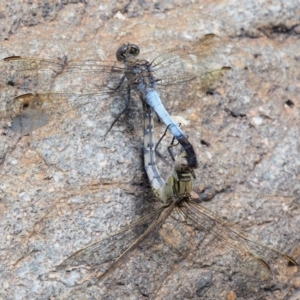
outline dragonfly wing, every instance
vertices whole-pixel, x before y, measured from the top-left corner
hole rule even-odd
[[[172,62],[179,61],[179,58],[183,59],[191,55],[196,55],[203,61],[210,57],[212,57],[218,52],[220,47],[225,44],[221,38],[214,34],[207,34],[195,42],[190,44],[191,45],[178,46],[171,49],[156,57],[152,62],[152,66],[156,68],[162,69],[172,67]]]
[[[57,60],[43,59],[31,57],[26,57],[14,56],[3,59],[2,61],[5,67],[7,83],[21,89],[29,91],[36,90],[53,90],[57,85],[59,90],[63,90],[78,91],[78,87],[85,90],[105,87],[105,88],[109,87],[113,88],[117,85],[125,70],[123,66],[117,63],[108,62],[96,60],[75,60],[67,62],[66,60]],[[55,77],[55,85],[53,83]]]
[[[273,248],[256,241],[248,235],[240,232],[227,225],[223,220],[200,204],[191,200],[185,202],[180,209],[181,213],[185,215],[187,219],[191,221],[197,230],[203,233],[203,240],[199,248],[201,255],[206,259],[210,258],[214,261],[220,256],[226,255],[230,257],[230,264],[229,268],[230,272],[233,276],[233,280],[238,287],[240,294],[249,293],[253,286],[259,282],[264,282],[268,283],[272,278],[272,273],[273,267],[277,262],[287,266],[287,262],[297,265],[296,261],[287,255]]]
[[[212,92],[218,85],[218,81],[231,67],[225,67],[225,62],[220,53],[225,42],[216,35],[209,34],[188,46],[177,47],[159,56],[152,62],[154,74],[158,84],[158,89],[165,104],[172,106],[175,101],[177,105],[184,104],[178,109],[180,110],[190,105],[197,100],[207,92]]]
[[[90,109],[96,110],[101,108],[101,104],[105,104],[103,100],[111,97],[115,98],[118,97],[122,98],[127,91],[124,89],[120,89],[117,94],[111,90],[102,88],[102,90],[89,90],[88,92],[76,93],[65,91],[60,92],[40,91],[41,92],[23,94],[13,98],[10,102],[10,110],[18,113],[12,113],[15,115],[12,121],[12,130],[23,135],[28,134],[37,129],[47,124],[58,124],[63,120],[69,118],[77,118],[81,111],[84,112]]]
[[[238,245],[243,245],[243,251],[246,249],[253,254],[254,257],[259,258],[264,261],[270,266],[274,263],[276,259],[282,259],[291,263],[297,266],[297,262],[292,258],[276,249],[257,241],[250,236],[235,229],[226,225],[217,215],[211,212],[199,203],[193,201],[189,201],[188,204],[189,209],[199,216],[203,217],[204,216],[215,221],[216,227],[218,227],[217,231],[224,232],[224,236],[229,237],[227,238],[233,241],[232,245],[239,250]]]
[[[212,69],[199,74],[196,76],[192,73],[186,73],[179,77],[178,75],[167,77],[158,82],[158,91],[164,104],[169,112],[186,110],[187,108],[192,106],[195,102],[199,101],[208,93],[213,93],[217,87],[221,84],[221,79],[227,74],[230,69],[229,67],[219,67],[221,68]]]
[[[159,225],[164,218],[168,216],[170,208],[161,207],[153,212],[131,224],[101,240],[91,244],[76,252],[56,267],[57,270],[75,268],[80,266],[89,268],[94,270],[96,281],[111,272],[127,255],[132,250],[152,231]]]
[[[12,110],[14,116],[12,130],[22,134],[29,134],[34,130],[51,122],[60,123],[61,118],[68,118],[76,116],[77,111],[82,108],[84,110],[87,105],[94,105],[94,109],[98,109],[103,98],[111,97],[119,99],[124,102],[127,84],[120,85],[125,69],[119,64],[94,60],[78,61],[72,61],[68,62],[60,60],[52,60],[14,56],[2,60],[6,72],[5,79],[7,84],[23,91],[30,91],[30,93],[16,97],[11,101],[12,105],[19,103],[19,107]]]
[[[40,86],[45,89],[49,86],[54,77],[62,72],[66,63],[62,60],[51,60],[35,58],[30,58],[17,56],[13,56],[2,59],[2,65],[4,66],[5,78],[6,82],[10,85],[25,90],[35,90]]]
[[[193,75],[197,77],[201,76],[211,70],[221,68],[225,63],[221,53],[221,45],[226,44],[223,40],[215,35],[211,34],[205,36],[196,42],[188,46],[179,46],[157,57],[152,63],[153,70],[155,71],[155,75],[157,79],[165,79],[176,75],[178,78],[177,82],[181,82],[183,78]]]

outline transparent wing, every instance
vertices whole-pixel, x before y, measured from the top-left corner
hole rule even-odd
[[[107,65],[103,62],[89,60],[85,61],[76,61],[68,62],[61,60],[51,60],[35,58],[29,58],[16,56],[7,58],[2,61],[4,66],[3,77],[7,84],[14,87],[14,91],[20,89],[21,96],[13,97],[9,100],[7,108],[8,114],[14,117],[12,124],[13,131],[23,134],[29,134],[34,130],[50,122],[59,122],[63,118],[73,117],[77,114],[79,109],[83,109],[89,105],[94,105],[94,110],[99,109],[99,106],[103,105],[103,100],[108,98],[113,99],[120,98],[123,104],[127,89],[126,85],[120,86],[124,72],[124,68],[112,63]],[[114,89],[119,86],[116,92]]]
[[[167,207],[162,207],[144,217],[116,232],[101,240],[91,244],[84,248],[76,252],[55,268],[58,270],[83,266],[88,267],[95,271],[95,277],[97,281],[112,272],[140,242],[160,224],[168,217],[169,213],[173,210],[174,206]]]
[[[48,122],[53,120],[52,115],[63,115],[71,111],[72,107],[75,109],[82,107],[90,103],[95,105],[100,102],[104,98],[116,96],[114,89],[120,82],[124,73],[124,68],[118,67],[112,63],[109,65],[104,62],[100,65],[98,61],[73,61],[68,63],[64,60],[54,60],[14,56],[1,60],[4,66],[3,77],[7,85],[22,90],[17,94],[26,94],[19,97],[15,97],[10,100],[8,110],[16,112],[17,108],[11,109],[16,103],[22,104],[17,112],[18,118],[13,120],[13,130],[25,134],[27,134]],[[117,90],[119,96],[123,97],[125,92],[123,86]],[[23,113],[23,108],[29,109],[28,111]],[[55,105],[57,112],[55,114]]]
[[[228,72],[231,68],[225,66],[208,71],[204,71],[198,74],[197,76],[193,75],[188,75],[189,79],[186,81],[181,81],[178,77],[174,78],[168,78],[173,82],[162,80],[159,90],[159,93],[168,112],[170,113],[183,111],[192,106],[198,102],[208,93],[214,93],[218,86],[222,84],[222,79]]]
[[[261,244],[251,238],[245,234],[239,232],[229,227],[215,214],[196,202],[190,200],[184,202],[180,205],[173,204],[168,207],[162,207],[124,228],[76,252],[56,267],[56,271],[66,269],[70,271],[75,270],[80,267],[84,267],[94,274],[83,281],[89,281],[91,276],[95,282],[110,274],[131,252],[143,239],[157,227],[164,222],[175,207],[178,213],[191,221],[195,229],[203,234],[203,238],[196,237],[199,241],[196,251],[201,256],[201,260],[207,264],[209,259],[216,260],[221,256],[226,258],[230,274],[227,276],[232,276],[235,288],[246,295],[250,292],[252,285],[258,282],[269,281],[271,278],[273,265],[279,261],[286,262],[296,265],[298,264],[294,259],[283,253],[266,245]]]
[[[151,63],[153,67],[157,67],[161,70],[171,65],[172,69],[172,62],[177,61],[179,58],[183,59],[190,55],[197,55],[199,59],[203,60],[208,58],[208,57],[216,55],[220,47],[224,45],[224,41],[221,38],[214,34],[207,34],[195,42],[188,45],[183,45],[175,47],[156,57]]]
[[[291,257],[269,246],[263,244],[255,240],[248,235],[240,232],[229,226],[215,214],[207,209],[203,206],[195,201],[190,200],[183,202],[181,206],[177,208],[178,212],[188,220],[192,221],[194,227],[203,233],[203,238],[198,250],[205,259],[210,258],[214,260],[221,256],[225,256],[230,262],[230,270],[231,274],[238,273],[232,277],[236,283],[235,286],[239,286],[242,292],[247,294],[251,288],[252,284],[261,281],[269,281],[274,270],[274,266],[278,264],[283,268],[286,267],[288,262],[296,266],[299,264]]]
[[[224,59],[220,59],[220,50],[225,49],[226,42],[219,37],[213,34],[208,34],[195,42],[185,46],[178,46],[168,50],[155,58],[151,63],[153,73],[158,85],[158,91],[165,94],[166,99],[173,98],[169,94],[175,90],[174,95],[187,90],[206,90],[213,87],[220,77],[230,69],[230,67],[224,67]],[[103,68],[105,63],[97,60],[91,60],[85,62],[81,61],[69,63],[67,68],[70,72],[72,70],[93,72],[101,77],[102,72],[124,73],[124,69],[122,65],[109,63],[114,67],[109,67]],[[135,72],[134,69],[127,68],[125,72]],[[145,54],[144,59],[149,60],[150,55]],[[192,83],[192,85],[187,86],[187,83]]]
[[[224,66],[220,57],[220,51],[226,44],[224,40],[213,34],[208,34],[191,44],[186,46],[178,46],[169,50],[158,56],[152,61],[153,74],[159,84],[164,86],[171,85],[175,85],[196,79],[196,82],[202,82],[203,87],[210,84],[212,80],[207,80],[205,74],[218,71]],[[104,86],[117,84],[116,80],[120,80],[120,74],[124,74],[125,71],[130,73],[130,69],[119,63],[108,62],[97,60],[76,60],[67,62],[66,60],[54,60],[14,56],[2,60],[6,63],[10,64],[15,71],[14,76],[24,77],[28,78],[31,74],[32,80],[36,85],[47,82],[46,78],[52,78],[59,74],[65,74],[69,73],[73,74],[78,73],[85,74],[88,79],[80,78],[87,88],[92,88],[96,85],[101,87]],[[24,82],[22,86],[25,88],[29,88],[29,83]],[[90,74],[93,74],[92,78],[93,86],[90,85],[91,81]],[[18,80],[9,80],[17,85]],[[145,59],[149,58],[146,54]],[[21,72],[21,75],[15,74]],[[19,83],[23,81],[19,79]],[[214,76],[215,80],[218,77]]]
[[[184,82],[191,80],[198,77],[202,77],[202,75],[213,69],[219,69],[222,65],[218,51],[223,42],[221,38],[213,34],[209,34],[187,46],[178,46],[156,57],[152,63],[156,78],[168,84]],[[219,65],[219,68],[215,67]]]
[[[176,102],[176,109],[180,110],[192,105],[196,101],[207,92],[211,92],[217,88],[220,79],[232,68],[228,67],[224,55],[222,58],[222,52],[226,45],[225,41],[219,37],[213,34],[208,34],[194,43],[187,46],[179,46],[174,48],[155,58],[152,63],[155,76],[159,86],[158,90],[162,99],[169,110],[175,110],[172,103]]]
[[[35,58],[31,58],[16,56],[11,56],[13,57],[8,57],[2,60],[3,73],[3,77],[2,81],[4,81],[9,85],[22,90],[27,91],[33,91],[39,89],[49,89],[49,87],[54,78],[59,74],[63,72],[66,63],[62,60],[51,60]]]
[[[56,86],[52,84],[54,79],[58,81],[55,85],[60,86],[59,90],[63,91],[76,92],[84,90],[105,87],[114,87],[114,85],[118,83],[125,70],[123,65],[117,63],[93,60],[76,60],[67,62],[66,60],[54,60],[31,57],[12,56],[2,60],[6,76],[4,77],[7,83],[20,89],[30,91],[55,89]]]
[[[8,110],[17,111],[12,121],[12,130],[23,135],[28,134],[37,129],[47,124],[51,121],[55,124],[59,124],[62,119],[72,118],[76,118],[81,111],[84,112],[91,108],[88,106],[98,100],[98,107],[93,107],[94,110],[101,107],[101,102],[103,105],[103,100],[114,94],[111,90],[111,94],[95,90],[85,93],[57,92],[47,92],[49,91],[23,94],[12,99],[11,99]],[[119,95],[122,97],[122,93]]]

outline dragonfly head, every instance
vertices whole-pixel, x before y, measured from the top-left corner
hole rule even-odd
[[[138,46],[134,44],[130,44],[128,43],[119,47],[116,53],[116,57],[119,62],[124,62],[129,59],[127,58],[138,56],[140,52],[140,50]]]

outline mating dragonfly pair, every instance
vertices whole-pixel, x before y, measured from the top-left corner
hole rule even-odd
[[[95,278],[96,282],[110,272],[151,232],[165,221],[175,210],[183,220],[189,220],[197,230],[205,233],[210,241],[209,246],[231,253],[244,267],[240,268],[250,277],[256,275],[259,279],[270,274],[272,262],[278,259],[286,260],[297,266],[296,261],[286,254],[254,240],[250,237],[226,225],[223,220],[196,201],[191,199],[193,171],[198,165],[196,154],[193,147],[182,130],[169,114],[162,104],[161,99],[166,99],[171,101],[179,96],[188,98],[194,96],[193,91],[212,89],[213,83],[231,68],[222,66],[211,69],[208,63],[201,66],[199,62],[208,61],[218,47],[219,38],[211,33],[188,47],[178,47],[158,56],[152,62],[136,59],[139,52],[137,45],[127,44],[119,48],[116,54],[118,61],[123,64],[107,65],[99,61],[70,62],[65,66],[65,62],[23,58],[15,56],[3,60],[17,72],[13,74],[8,83],[26,90],[48,83],[55,76],[65,76],[69,79],[68,74],[74,72],[78,74],[92,73],[96,81],[85,87],[85,90],[73,91],[77,86],[76,80],[69,89],[73,92],[65,91],[37,91],[21,95],[14,98],[22,104],[24,111],[13,119],[12,129],[21,134],[26,134],[48,123],[53,115],[57,114],[55,107],[65,107],[70,111],[85,105],[89,98],[98,95],[102,97],[109,95],[117,95],[126,100],[124,109],[119,115],[108,131],[128,108],[132,97],[132,92],[137,93],[144,103],[144,159],[146,172],[155,195],[163,204],[160,208],[119,231],[76,252],[59,265],[58,269],[86,264],[96,269]],[[154,125],[152,108],[182,146],[182,153],[175,157],[173,172],[166,180],[162,178],[156,164],[156,144],[154,140]],[[120,250],[113,254],[111,267],[100,274],[97,268],[107,260],[106,250],[110,256],[114,248]],[[131,239],[127,239],[129,234],[136,236],[137,228],[143,229],[138,237]],[[178,99],[185,105],[185,99]],[[115,245],[121,242],[122,248]],[[61,115],[66,112],[62,108]],[[74,99],[68,102],[68,98]]]

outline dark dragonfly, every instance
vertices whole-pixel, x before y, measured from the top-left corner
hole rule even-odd
[[[214,34],[208,34],[189,46],[176,47],[156,57],[151,62],[136,58],[140,52],[139,47],[133,44],[124,44],[116,52],[117,63],[109,63],[93,60],[65,62],[15,56],[5,58],[3,62],[11,66],[11,72],[8,76],[8,83],[30,93],[23,94],[14,98],[21,103],[22,108],[26,108],[13,119],[12,126],[13,131],[23,134],[27,134],[51,121],[54,114],[64,114],[66,110],[70,111],[76,107],[82,106],[91,101],[96,101],[95,96],[104,97],[108,95],[125,99],[125,107],[118,115],[108,130],[107,133],[119,118],[129,107],[133,91],[145,102],[153,108],[159,117],[167,126],[186,152],[188,156],[189,167],[196,168],[198,164],[196,154],[192,145],[183,131],[173,119],[163,105],[161,99],[170,103],[177,102],[184,107],[197,100],[198,91],[206,92],[214,87],[214,83],[230,68],[218,63],[218,54],[222,40]],[[57,76],[62,80],[53,86],[49,83]],[[85,75],[89,75],[86,80]]]

